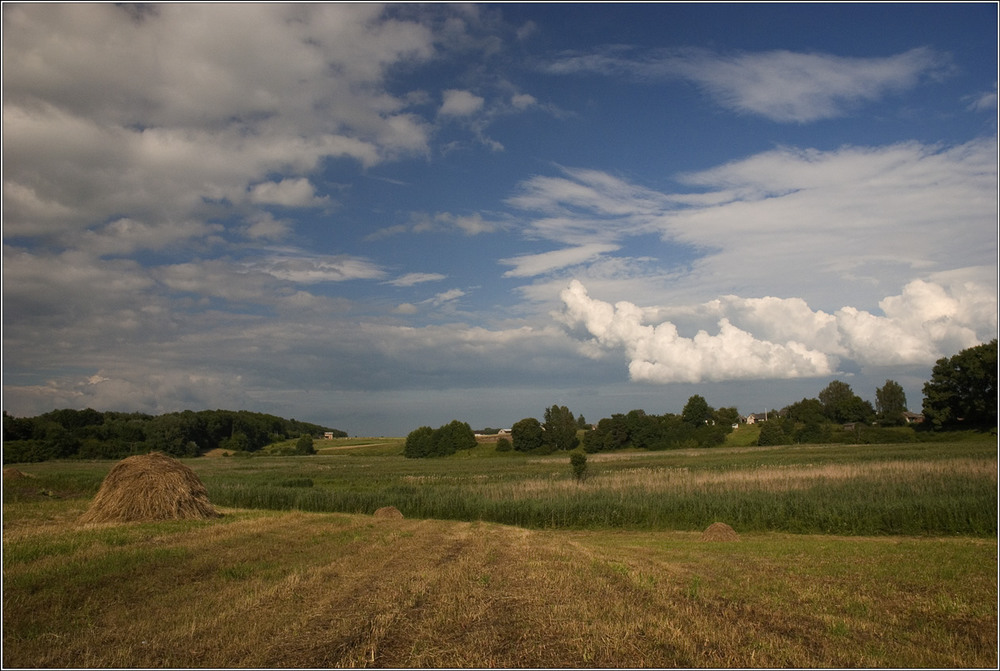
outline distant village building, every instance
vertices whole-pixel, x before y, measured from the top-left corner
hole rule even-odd
[[[332,440],[334,437],[334,432],[324,432],[324,439],[328,440]]]
[[[902,414],[907,424],[916,424],[924,422],[924,415],[920,413],[916,413],[907,411]]]

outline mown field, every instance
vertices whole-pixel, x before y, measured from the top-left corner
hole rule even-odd
[[[29,477],[4,480],[3,561],[4,667],[991,667],[997,666],[997,447],[995,437],[985,436],[945,443],[849,446],[728,447],[674,452],[589,455],[587,480],[576,483],[566,455],[538,456],[496,452],[492,444],[442,459],[408,460],[400,456],[401,440],[316,441],[321,454],[307,457],[202,458],[184,461],[199,475],[225,517],[209,521],[80,526],[77,521],[114,462],[49,462],[16,466]],[[716,520],[728,523],[741,535],[737,543],[702,542],[701,531]],[[405,520],[373,518],[373,510],[396,505]]]

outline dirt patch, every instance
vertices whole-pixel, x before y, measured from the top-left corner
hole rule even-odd
[[[387,506],[377,509],[374,513],[374,517],[397,519],[401,519],[405,517],[395,506]]]
[[[726,542],[739,541],[740,537],[729,525],[721,522],[716,522],[709,526],[703,533],[700,539],[701,541],[720,542]]]
[[[148,521],[178,519],[203,519],[221,516],[209,502],[206,489],[195,473],[179,461],[162,453],[154,452],[144,455],[138,455],[126,458],[113,467],[104,480],[90,507],[79,519],[80,523]]]

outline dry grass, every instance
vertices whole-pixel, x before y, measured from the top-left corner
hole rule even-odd
[[[596,472],[586,480],[588,489],[621,492],[643,491],[652,494],[663,492],[686,493],[717,491],[743,492],[760,491],[773,493],[806,489],[818,483],[846,482],[853,480],[877,480],[883,483],[895,481],[904,482],[939,476],[958,477],[997,478],[997,462],[978,459],[955,459],[947,461],[927,460],[877,461],[840,464],[769,466],[750,469],[717,470],[659,467],[640,467]],[[492,498],[547,498],[559,491],[576,491],[578,483],[569,479],[555,480],[551,476],[510,482],[490,482],[480,491]],[[416,476],[410,479],[416,483],[438,476]]]
[[[90,507],[79,519],[81,524],[188,519],[206,519],[220,516],[209,501],[206,489],[194,471],[179,461],[161,453],[152,453],[125,458],[113,467],[104,480]]]
[[[432,667],[861,667],[872,666],[996,666],[996,542],[970,539],[853,539],[772,534],[744,535],[741,543],[701,543],[699,533],[653,533],[532,531],[494,524],[401,519],[376,520],[360,515],[228,511],[222,520],[84,528],[52,519],[43,527],[4,524],[4,665],[35,667]]]
[[[404,517],[401,511],[394,506],[385,506],[377,509],[373,514],[375,517],[395,519],[401,519]]]
[[[727,524],[721,522],[717,522],[710,525],[701,535],[700,540],[708,542],[725,542],[740,541],[739,535]]]

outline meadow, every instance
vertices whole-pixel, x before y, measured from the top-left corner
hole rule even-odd
[[[315,443],[320,454],[306,457],[201,458],[184,461],[197,472],[223,516],[219,520],[83,526],[76,523],[114,462],[62,461],[16,466],[28,476],[4,481],[4,666],[44,667],[789,667],[996,667],[997,661],[997,444],[989,435],[939,443],[758,447],[739,445],[708,449],[589,455],[586,480],[576,482],[567,455],[497,453],[492,443],[442,459],[404,459],[401,439],[340,439]],[[703,543],[700,531],[721,520],[741,534],[738,543]],[[388,504],[400,508],[403,520],[374,518],[370,513]]]

